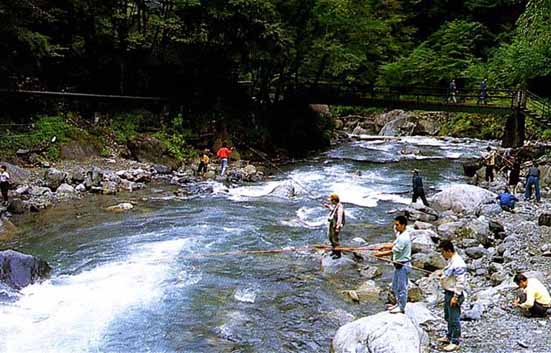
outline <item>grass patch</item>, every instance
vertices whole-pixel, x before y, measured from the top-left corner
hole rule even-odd
[[[459,113],[451,117],[451,119],[444,122],[440,130],[440,136],[467,137],[482,139],[500,139],[502,136],[506,121],[506,117],[500,116]]]

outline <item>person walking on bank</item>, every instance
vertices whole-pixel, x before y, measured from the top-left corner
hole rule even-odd
[[[513,306],[521,308],[524,314],[531,317],[546,317],[549,309],[551,309],[551,297],[548,291],[542,283],[537,278],[528,278],[523,274],[516,274],[513,281],[523,290],[519,297],[512,302]]]
[[[460,349],[461,326],[460,322],[461,310],[461,305],[464,300],[464,291],[466,280],[467,267],[464,261],[455,251],[453,243],[448,240],[442,240],[439,244],[439,248],[443,257],[447,260],[447,266],[443,269],[443,273],[440,279],[440,284],[443,289],[445,294],[444,309],[444,317],[447,323],[447,335],[437,340],[438,342],[446,344],[443,348],[444,351],[449,352]]]
[[[395,268],[392,283],[392,289],[396,299],[397,304],[388,308],[391,313],[404,313],[408,297],[408,276],[411,271],[410,263],[411,259],[411,247],[412,249],[411,239],[407,227],[408,222],[406,217],[401,215],[396,217],[394,221],[394,228],[396,235],[396,240],[392,243],[382,244],[373,255],[377,257],[382,257],[392,255],[392,259]]]
[[[481,82],[480,87],[480,92],[479,97],[477,101],[477,104],[481,104],[482,103],[487,104],[487,79],[485,79]]]
[[[426,207],[430,207],[428,202],[426,199],[421,176],[420,177],[419,172],[416,168],[412,172],[413,175],[412,180],[413,192],[412,203],[416,203],[418,198],[420,197],[423,203]]]
[[[488,146],[487,148],[487,152],[484,157],[485,173],[485,180],[488,182],[493,182],[494,180],[495,157],[495,152]]]
[[[540,177],[540,171],[538,167],[538,163],[534,161],[533,166],[529,168],[527,175],[525,194],[525,201],[531,200],[532,188],[533,185],[535,189],[536,202],[537,200],[538,204],[541,200],[540,187],[539,179]]]
[[[448,102],[449,102],[457,103],[457,97],[456,99],[457,91],[457,87],[455,81],[456,80],[451,80],[450,84],[449,85]]]
[[[223,176],[224,175],[228,165],[228,159],[232,152],[233,151],[229,148],[225,147],[225,143],[217,152],[217,156],[220,160],[221,164],[221,174],[219,175]]]
[[[497,199],[499,200],[499,204],[502,210],[510,212],[513,212],[513,210],[515,206],[515,202],[519,201],[515,196],[510,193],[508,188],[505,188],[503,192],[498,195]]]
[[[324,204],[324,206],[330,209],[330,213],[328,219],[329,224],[328,229],[328,237],[332,247],[331,255],[333,259],[337,259],[341,257],[341,251],[334,249],[340,247],[339,237],[342,229],[345,223],[345,219],[344,206],[340,202],[340,198],[336,193],[332,193],[329,198],[330,204]]]
[[[210,161],[210,159],[208,155],[208,151],[209,150],[205,149],[202,156],[201,155],[200,161],[197,172],[199,175],[203,175],[207,172],[207,168]]]
[[[8,173],[5,165],[1,165],[0,168],[0,190],[2,195],[3,201],[3,203],[7,205],[8,201],[8,195],[9,183],[10,177]]]

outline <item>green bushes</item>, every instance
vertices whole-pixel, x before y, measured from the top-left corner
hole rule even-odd
[[[445,122],[440,129],[440,135],[445,136],[464,137],[468,137],[484,139],[498,139],[502,137],[503,132],[506,120],[504,116],[483,115],[460,113],[458,113]]]

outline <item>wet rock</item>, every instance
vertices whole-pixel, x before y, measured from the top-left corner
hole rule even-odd
[[[154,164],[150,167],[155,171],[155,173],[163,175],[168,174],[169,174],[172,172],[172,168],[169,167],[164,165],[158,164]]]
[[[328,253],[322,257],[321,262],[322,269],[325,274],[334,274],[344,272],[355,268],[357,265],[355,261],[344,255],[337,259],[333,259]]]
[[[367,279],[373,279],[378,277],[382,275],[382,271],[377,267],[373,266],[367,266],[360,270],[360,272],[361,276]]]
[[[381,288],[377,286],[375,282],[371,280],[368,280],[361,285],[358,289],[354,290],[346,291],[346,294],[353,300],[357,302],[367,301],[372,300],[376,300],[381,292]]]
[[[130,210],[134,208],[133,204],[126,202],[127,203],[122,203],[112,206],[107,207],[107,210],[113,212],[124,212]]]
[[[281,184],[275,187],[269,194],[272,196],[284,198],[291,198],[295,196],[296,194],[296,190],[292,182],[288,181]]]
[[[434,195],[431,199],[431,203],[436,210],[441,211],[451,210],[457,213],[466,213],[475,210],[482,204],[489,202],[493,202],[497,196],[496,194],[487,190],[476,186],[465,184],[453,184],[442,191]]]
[[[49,168],[46,172],[44,177],[46,185],[53,191],[56,191],[59,186],[64,182],[68,174],[55,168]]]
[[[51,269],[49,265],[45,261],[30,255],[25,254],[12,250],[7,250],[3,251],[0,251],[0,281],[12,288],[16,289],[20,289],[39,280],[47,277]]]
[[[347,324],[339,328],[332,342],[332,351],[335,353],[348,353],[352,352],[359,353],[418,353],[427,348],[428,342],[426,335],[423,330],[421,335],[416,323],[406,315],[402,314],[391,314],[387,312],[382,312],[375,315],[365,317]]]

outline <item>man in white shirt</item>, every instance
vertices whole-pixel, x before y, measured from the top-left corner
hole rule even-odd
[[[464,300],[464,291],[466,280],[467,267],[463,259],[456,253],[452,242],[448,240],[442,240],[439,244],[439,248],[443,257],[448,261],[447,265],[443,270],[443,274],[440,280],[440,284],[445,293],[444,310],[444,315],[448,325],[446,337],[439,338],[437,342],[447,344],[442,350],[449,352],[460,349],[461,326],[460,322],[461,310],[461,305]]]

